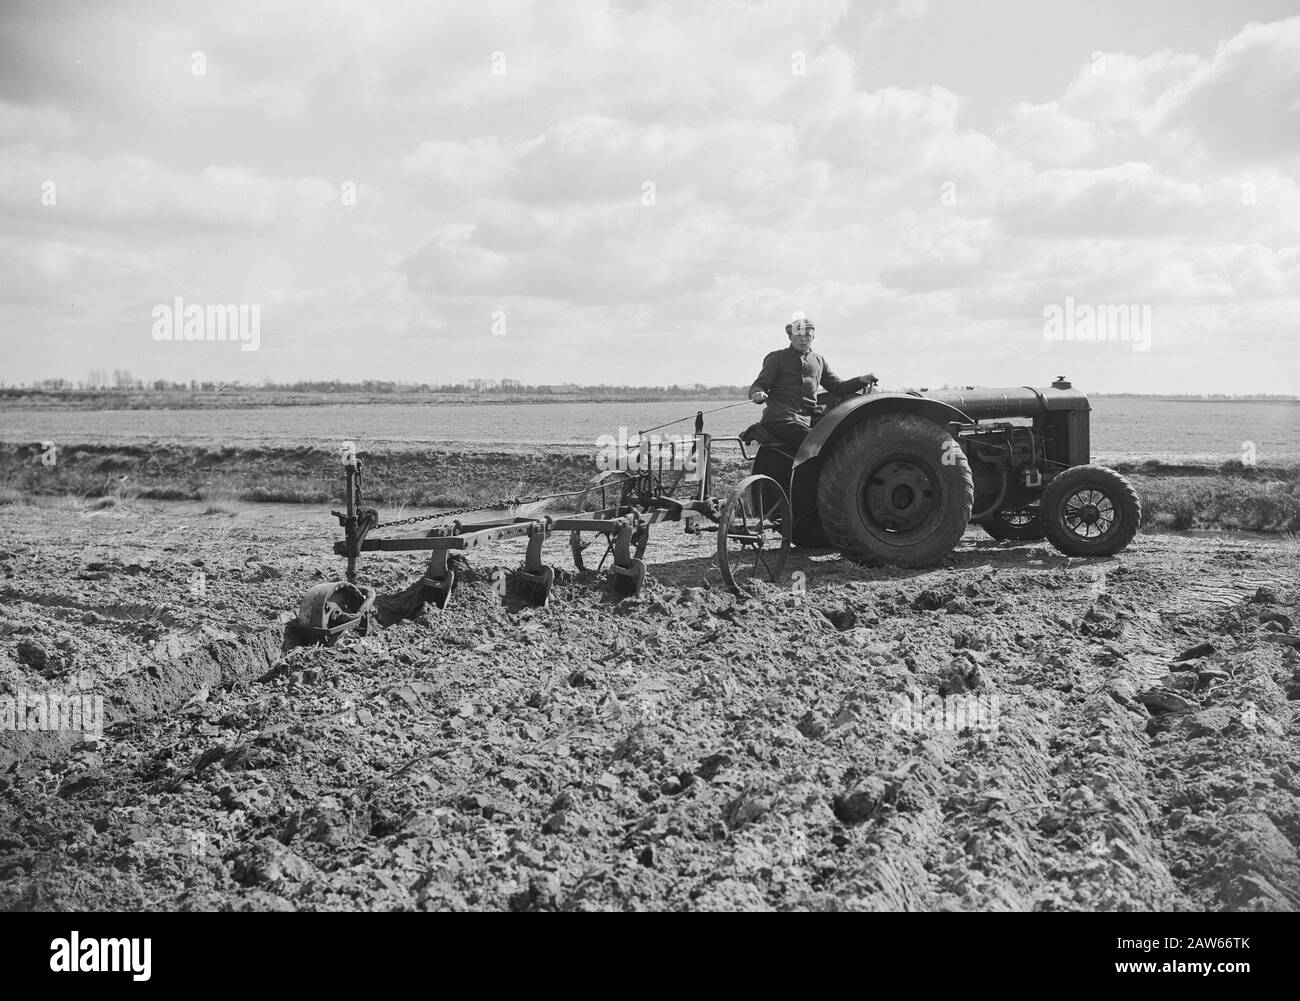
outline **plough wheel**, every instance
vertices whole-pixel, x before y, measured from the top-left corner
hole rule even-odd
[[[575,568],[580,572],[587,570],[583,556],[597,539],[604,540],[604,545],[601,558],[593,569],[598,570],[612,550],[613,541],[612,536],[600,533],[573,531],[570,536],[570,546]],[[643,557],[648,542],[649,532],[648,526],[642,526],[633,534],[632,541],[634,555],[638,560]]]
[[[742,480],[727,497],[718,526],[718,561],[724,583],[739,596],[745,584],[757,580],[781,586],[791,543],[792,521],[790,504],[781,486],[772,477],[753,475]]]
[[[580,511],[606,517],[611,516],[625,506],[636,487],[637,479],[627,472],[619,470],[605,470],[591,479],[585,492],[577,499]],[[599,564],[603,564],[611,549],[612,543],[610,536],[602,533],[574,531],[570,533],[570,547],[575,568],[580,572],[586,570],[584,556],[593,544],[599,540],[603,542],[602,555]],[[645,543],[641,540],[636,555],[641,557]]]

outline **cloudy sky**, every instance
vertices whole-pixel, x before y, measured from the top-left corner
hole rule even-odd
[[[1062,372],[1090,391],[1300,392],[1300,17],[1295,0],[1088,0],[718,2],[382,3],[356,1],[78,4],[4,2],[0,24],[0,374],[5,383],[124,367],[147,379],[369,378],[443,382],[473,377],[645,384],[748,383],[796,310],[817,321],[819,348],[842,376],[873,370],[887,386],[1042,384]],[[260,346],[154,340],[155,306],[183,303],[260,306]],[[1149,342],[1049,340],[1044,315],[1068,300],[1081,307],[1150,307]]]

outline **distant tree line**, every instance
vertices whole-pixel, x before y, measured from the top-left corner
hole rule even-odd
[[[702,383],[647,386],[624,384],[528,384],[512,379],[469,379],[462,382],[436,384],[373,380],[298,380],[291,382],[275,382],[268,379],[259,383],[201,380],[180,381],[159,379],[149,381],[135,378],[126,370],[91,369],[84,380],[76,381],[60,378],[38,380],[8,388],[48,392],[207,392],[399,395],[412,394],[544,396],[628,396],[674,398],[685,396],[712,398],[744,395],[747,388],[739,386],[709,386]]]
[[[148,380],[134,378],[128,369],[91,369],[84,380],[77,381],[61,378],[44,379],[9,387],[0,381],[0,389],[53,393],[103,393],[124,392],[141,393],[190,392],[256,394],[289,394],[438,395],[541,398],[558,397],[665,399],[695,398],[728,399],[746,396],[749,387],[732,385],[710,386],[702,383],[649,386],[625,384],[528,384],[512,379],[469,379],[461,382],[436,384],[380,380],[298,380],[291,382],[202,381]],[[1295,394],[1259,394],[1089,393],[1090,397],[1137,397],[1153,399],[1214,400],[1295,400]],[[944,385],[942,389],[968,389],[973,387]]]

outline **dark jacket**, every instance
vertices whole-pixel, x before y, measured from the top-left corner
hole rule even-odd
[[[762,417],[762,423],[778,423],[792,421],[810,427],[812,415],[818,413],[817,396],[819,386],[837,395],[845,395],[865,388],[860,378],[841,380],[830,370],[823,356],[811,351],[802,356],[793,346],[769,353],[765,358],[761,372],[749,390],[750,395],[759,390],[769,393]]]

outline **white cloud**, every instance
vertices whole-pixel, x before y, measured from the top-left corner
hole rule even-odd
[[[1271,25],[1252,24],[1219,46],[1213,59],[1170,90],[1158,104],[1162,112],[1162,127],[1191,129],[1208,153],[1216,159],[1234,163],[1271,161],[1283,157],[1295,163],[1300,152],[1300,15]]]
[[[64,111],[56,107],[33,107],[13,103],[0,99],[0,144],[26,142],[56,143],[65,141],[76,134],[76,128],[70,116]]]
[[[1049,165],[1061,165],[1075,162],[1095,147],[1097,126],[1091,120],[1074,116],[1062,108],[1059,102],[1053,101],[1041,104],[1017,103],[1011,110],[1011,120],[998,128],[995,138],[1005,147],[1033,162]]]
[[[262,228],[340,213],[342,187],[318,177],[270,177],[244,166],[211,165],[190,173],[139,155],[118,155],[95,159],[78,154],[44,151],[32,145],[0,147],[0,203],[19,213],[67,224],[151,224],[182,229],[193,226]],[[43,184],[54,183],[54,204],[42,203]],[[378,192],[369,188],[365,197],[378,198]]]
[[[1107,51],[1101,65],[1083,57],[1091,42],[1070,42],[1072,76],[990,108],[977,78],[931,61],[883,85],[872,76],[883,45],[922,29],[928,44],[970,45],[964,21],[917,0],[860,5],[838,0],[652,4],[368,4],[343,0],[186,11],[94,9],[58,38],[38,16],[0,43],[0,56],[31,50],[36,69],[0,105],[0,197],[11,230],[0,255],[11,267],[0,304],[34,311],[79,297],[88,328],[135,330],[142,306],[166,294],[241,296],[268,304],[267,358],[333,375],[343,363],[420,378],[518,374],[527,342],[529,378],[688,381],[663,339],[692,347],[692,375],[729,379],[737,353],[765,347],[793,309],[807,309],[836,348],[831,359],[845,372],[859,363],[926,382],[925,365],[960,366],[972,382],[1006,377],[997,357],[1040,328],[1042,304],[1063,298],[1160,303],[1192,340],[1250,316],[1262,352],[1297,298],[1300,18],[1248,27],[1201,51]],[[509,311],[514,349],[464,338],[500,307]],[[341,204],[341,181],[359,184],[357,206]],[[41,204],[41,184],[57,183],[57,206]],[[412,364],[408,345],[429,342],[434,351]],[[207,74],[190,73],[193,50],[205,53]],[[366,352],[352,358],[358,329],[366,332]]]

